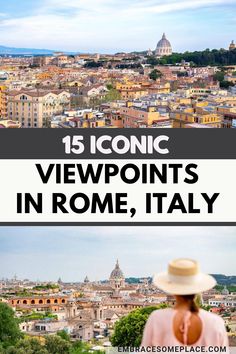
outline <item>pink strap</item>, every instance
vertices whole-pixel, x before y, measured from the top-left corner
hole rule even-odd
[[[183,318],[183,322],[180,327],[180,332],[183,333],[183,344],[186,345],[187,345],[188,334],[188,330],[191,323],[190,320],[191,316],[191,312],[189,311],[187,311],[184,316]]]

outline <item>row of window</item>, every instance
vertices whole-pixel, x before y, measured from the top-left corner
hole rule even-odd
[[[211,300],[210,305],[219,305],[232,306],[236,306],[236,301],[235,303],[233,302],[222,303],[217,301],[212,301]]]
[[[28,300],[23,300],[21,303],[21,300],[17,300],[17,304],[34,304],[36,303],[34,299],[30,301]],[[52,299],[47,299],[46,302],[48,304],[58,304],[58,299],[50,300]],[[39,304],[43,304],[44,302],[41,298],[38,302]],[[61,302],[62,303],[64,304],[65,303],[65,299],[62,299]],[[14,305],[14,300],[12,300],[12,304]]]

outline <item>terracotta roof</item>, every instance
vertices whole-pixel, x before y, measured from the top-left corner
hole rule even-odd
[[[22,94],[28,95],[32,97],[42,97],[47,95],[48,94],[52,93],[57,95],[63,92],[68,92],[65,90],[42,90],[38,89],[40,90],[18,90],[9,91],[8,95],[11,96],[16,96]]]

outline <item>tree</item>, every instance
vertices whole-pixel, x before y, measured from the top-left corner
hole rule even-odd
[[[155,69],[154,70],[153,69],[149,75],[150,79],[154,80],[155,82],[158,78],[162,77],[162,74],[159,70]]]
[[[236,65],[236,49],[230,51],[222,49],[218,50],[215,49],[211,50],[207,49],[203,51],[199,51],[180,53],[173,53],[169,56],[165,56],[159,59],[159,64],[163,65],[170,64],[174,65],[183,61],[192,63],[192,65],[202,66],[206,66],[211,65],[217,66]]]
[[[103,65],[103,63],[102,62],[88,61],[84,64],[85,69],[86,68],[95,68],[102,67]]]
[[[0,345],[1,343],[3,348],[6,348],[12,345],[16,344],[17,340],[20,339],[21,335],[18,322],[14,315],[14,312],[11,307],[10,307],[5,303],[0,303]]]
[[[153,311],[162,308],[166,307],[166,305],[161,305],[159,306],[152,306],[139,309],[131,312],[126,316],[120,319],[115,325],[114,332],[111,338],[111,342],[113,346],[127,346],[136,347],[140,346],[142,338],[144,327],[149,316]]]
[[[213,78],[215,81],[219,81],[220,82],[224,81],[224,75],[225,75],[223,71],[218,71],[218,72],[214,74]]]
[[[67,341],[70,341],[70,337],[68,333],[64,330],[61,330],[57,332],[57,335],[63,339]]]
[[[106,102],[115,101],[121,99],[121,95],[120,95],[119,91],[115,90],[117,89],[111,88],[107,93],[105,96],[105,97],[104,101]]]
[[[110,90],[114,88],[112,83],[110,81],[109,84],[108,82],[106,86],[108,90]]]
[[[72,344],[72,347],[70,351],[70,354],[87,354],[91,353],[91,350],[89,345],[88,344],[78,340]],[[98,354],[100,353],[96,351],[96,354]]]
[[[158,65],[159,64],[159,60],[154,56],[149,57],[146,62],[146,63],[152,66]]]
[[[226,88],[226,89],[230,87],[234,86],[234,83],[229,81],[224,80],[220,82],[220,87],[222,88]]]
[[[47,350],[49,354],[68,354],[70,353],[71,345],[69,342],[57,335],[47,335],[49,336],[45,336],[45,347]]]
[[[20,340],[14,347],[10,347],[6,350],[5,354],[49,354],[46,348],[42,345],[38,339],[34,338],[27,338]]]
[[[171,92],[173,92],[177,91],[178,87],[179,87],[179,83],[178,80],[174,80],[176,81],[172,81],[170,85]]]
[[[189,74],[185,71],[183,72],[179,71],[181,72],[177,72],[177,77],[187,77],[188,75]]]
[[[0,342],[0,354],[4,354],[4,350],[2,344]]]

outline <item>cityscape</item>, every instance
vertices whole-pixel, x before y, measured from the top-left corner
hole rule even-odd
[[[90,344],[92,348],[104,349],[112,345],[110,341],[112,337],[116,323],[130,312],[152,306],[174,306],[175,298],[162,292],[152,282],[152,277],[138,278],[126,278],[117,259],[113,268],[108,275],[108,280],[96,281],[90,280],[86,275],[83,282],[65,282],[60,278],[55,282],[47,282],[33,281],[26,279],[22,280],[17,278],[0,280],[0,301],[8,304],[15,312],[20,324],[20,331],[32,337],[42,337],[49,334],[54,335],[63,330],[74,340],[79,340]],[[203,293],[200,300],[203,307],[208,310],[221,316],[224,320],[229,336],[230,344],[235,346],[236,340],[236,276],[219,275],[212,275],[217,279],[218,285],[213,289]]]
[[[156,128],[203,128],[236,129],[236,4],[235,0],[59,0],[10,0],[1,3],[0,16],[0,129],[11,129]],[[140,348],[145,324],[153,311],[174,308],[178,310],[178,296],[169,295],[155,285],[155,275],[166,270],[171,260],[194,260],[196,271],[191,278],[197,279],[198,274],[211,274],[217,282],[213,289],[198,294],[180,293],[186,308],[180,306],[181,325],[177,330],[184,341],[178,341],[174,331],[174,315],[171,330],[178,347],[170,347],[172,352],[198,348],[205,324],[198,330],[202,309],[207,316],[220,320],[225,346],[229,338],[230,351],[236,348],[236,228],[232,226],[144,226],[24,226],[0,226],[0,354],[111,354]],[[193,329],[200,333],[197,341],[184,340]],[[229,352],[226,347],[215,346],[216,352]],[[162,323],[155,328],[160,338]],[[11,192],[7,181],[2,187]],[[9,202],[3,208],[9,215]],[[31,188],[31,179],[24,181]],[[203,340],[203,349],[209,350]]]
[[[0,57],[0,128],[236,128],[236,46],[233,39],[225,44],[225,49],[218,49],[179,53],[175,53],[173,49],[174,45],[169,39],[168,34],[163,33],[157,42],[156,48],[138,52],[122,52],[114,54],[96,54],[56,52],[50,51],[46,54],[42,50],[32,55],[33,50],[2,47]]]
[[[175,299],[158,288],[153,282],[154,273],[164,270],[170,259],[185,256],[198,260],[202,270],[213,275],[218,283],[214,288],[199,295],[197,301],[202,308],[222,317],[228,333],[230,345],[235,347],[236,341],[236,285],[235,262],[235,227],[151,227],[147,228],[139,227],[30,227],[10,228],[1,227],[0,232],[1,249],[0,254],[0,305],[12,309],[12,314],[19,322],[20,333],[26,338],[41,340],[54,337],[61,333],[66,334],[71,343],[82,343],[92,350],[106,350],[116,346],[115,338],[116,328],[131,316],[144,316],[150,310],[175,306]]]

